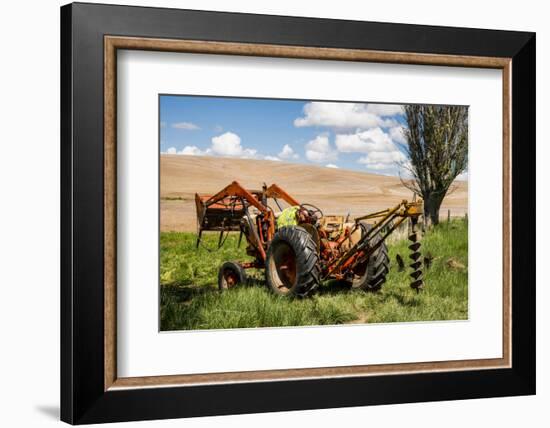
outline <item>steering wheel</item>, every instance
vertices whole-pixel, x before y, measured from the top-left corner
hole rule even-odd
[[[299,209],[303,209],[307,210],[310,216],[315,218],[318,221],[324,216],[322,210],[317,207],[311,204],[301,204]]]

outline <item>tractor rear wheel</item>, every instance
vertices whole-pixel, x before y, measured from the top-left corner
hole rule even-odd
[[[220,268],[218,274],[218,286],[221,291],[224,290],[230,289],[240,284],[245,284],[247,280],[247,276],[245,271],[241,265],[236,262],[228,261],[223,264]]]
[[[277,295],[290,295],[303,297],[315,291],[320,283],[321,272],[319,264],[319,257],[316,244],[313,238],[304,228],[297,226],[279,228],[274,236],[267,251],[266,260],[266,281],[269,287]]]
[[[387,245],[383,242],[373,254],[368,258],[364,271],[361,275],[356,275],[352,281],[352,287],[368,291],[379,291],[386,280],[386,277],[389,271],[390,263]],[[371,237],[371,246],[378,244],[382,238],[381,234],[379,233]]]

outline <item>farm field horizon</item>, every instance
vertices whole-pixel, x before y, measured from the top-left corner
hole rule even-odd
[[[160,228],[162,232],[196,232],[195,194],[208,195],[214,194],[233,181],[237,181],[246,188],[259,190],[264,182],[268,185],[276,183],[299,201],[316,205],[327,215],[345,215],[349,213],[354,217],[392,207],[404,199],[412,200],[412,192],[404,187],[399,177],[382,175],[345,169],[278,161],[228,158],[209,156],[193,156],[160,154]],[[453,217],[464,217],[468,209],[468,181],[455,181],[453,189],[444,199],[441,207],[440,216],[446,218],[449,208]]]

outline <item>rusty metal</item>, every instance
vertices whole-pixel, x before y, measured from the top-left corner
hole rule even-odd
[[[399,204],[391,208],[355,218],[355,227],[360,227],[361,221],[368,220],[376,220],[372,228],[368,230],[362,240],[356,244],[348,251],[341,255],[338,259],[334,260],[328,265],[324,278],[328,278],[332,275],[342,275],[343,271],[351,269],[362,263],[381,246],[384,241],[393,231],[399,227],[402,222],[409,218],[417,221],[423,210],[423,205],[421,201],[410,202],[403,200]],[[386,233],[383,233],[383,238],[375,245],[369,246],[370,238],[382,232],[386,228]]]
[[[412,273],[411,287],[418,291],[423,287],[423,277],[421,267],[419,233],[416,229],[419,217],[424,213],[422,200],[409,202],[405,199],[394,207],[358,217],[348,224],[343,216],[323,216],[319,209],[307,204],[302,204],[277,185],[263,185],[261,190],[248,190],[235,181],[213,196],[195,195],[198,227],[197,246],[200,243],[203,231],[214,231],[220,233],[218,244],[222,246],[225,241],[223,235],[232,232],[240,232],[239,243],[244,234],[247,244],[247,253],[255,258],[254,262],[242,263],[243,269],[265,267],[267,249],[275,233],[276,225],[275,214],[270,204],[272,200],[281,211],[280,200],[291,206],[300,206],[298,219],[300,224],[315,238],[319,253],[319,260],[322,278],[344,279],[363,272],[370,256],[375,253],[390,235],[405,221],[409,220],[411,224],[411,232],[408,238],[413,243],[409,244]],[[286,261],[278,267],[282,278],[289,273],[290,262]],[[380,239],[372,240],[377,235]],[[365,227],[365,221],[369,226]]]
[[[197,246],[199,245],[203,231],[220,231],[220,233],[234,231],[243,231],[243,220],[248,223],[249,233],[245,233],[246,240],[257,252],[260,259],[265,262],[265,253],[267,245],[275,232],[275,221],[273,211],[262,202],[264,191],[250,191],[241,186],[238,182],[234,181],[219,192],[211,196],[205,196],[195,195],[198,227]],[[249,208],[254,207],[258,212],[256,219],[256,224],[252,221]]]
[[[233,271],[228,269],[225,269],[222,273],[222,278],[224,286],[223,288],[225,288],[229,289],[234,287],[238,282],[238,278],[237,274]]]
[[[266,198],[281,199],[288,203],[288,204],[293,206],[296,205],[300,205],[300,203],[277,185],[273,184],[267,188],[264,184],[265,189],[264,194]]]

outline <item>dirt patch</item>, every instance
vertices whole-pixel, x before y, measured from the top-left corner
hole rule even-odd
[[[358,314],[358,318],[347,323],[345,324],[364,324],[368,323],[368,317],[366,313],[362,312]]]
[[[450,257],[446,262],[446,264],[449,269],[457,271],[466,269],[466,266],[462,263],[457,260],[457,259]]]

